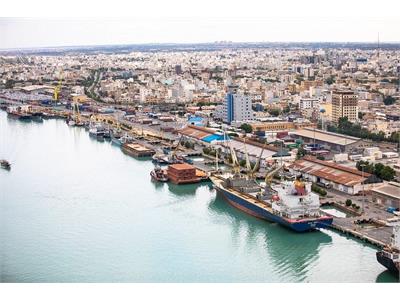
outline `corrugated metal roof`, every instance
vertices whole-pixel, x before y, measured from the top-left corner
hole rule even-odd
[[[294,134],[295,135],[312,139],[314,139],[314,136],[317,141],[319,141],[328,142],[334,144],[342,145],[347,145],[352,144],[360,140],[360,138],[357,138],[340,134],[322,131],[320,130],[308,128],[304,128],[295,131]]]
[[[308,174],[322,178],[335,183],[341,184],[347,186],[353,186],[357,184],[361,183],[371,174],[365,173],[364,177],[360,175],[358,170],[340,166],[336,164],[330,163],[326,165],[328,163],[320,160],[307,160],[303,159],[295,162],[290,167],[300,172]]]

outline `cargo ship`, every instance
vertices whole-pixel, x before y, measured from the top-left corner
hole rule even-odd
[[[216,190],[233,206],[247,213],[256,217],[280,224],[297,232],[303,232],[321,228],[327,228],[332,224],[333,218],[323,213],[320,208],[319,196],[311,191],[311,183],[302,182],[301,180],[283,182],[279,184],[271,186],[266,185],[264,189],[256,180],[237,174],[233,175],[229,174],[213,174],[210,178]]]
[[[391,244],[380,251],[376,252],[377,261],[386,268],[390,271],[398,276],[400,275],[400,226],[395,226],[397,227],[393,227],[393,233],[391,239]]]

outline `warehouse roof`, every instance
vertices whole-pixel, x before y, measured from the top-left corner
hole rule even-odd
[[[388,196],[396,199],[400,200],[400,185],[398,184],[389,182],[388,184],[377,187],[371,190],[374,192]]]
[[[296,135],[302,137],[313,139],[315,138],[316,140],[330,143],[344,146],[345,145],[349,145],[354,143],[360,140],[360,138],[353,137],[345,135],[329,132],[319,130],[310,128],[305,128],[294,131],[294,135]]]
[[[356,169],[351,168],[343,166],[337,164],[316,159],[316,158],[307,156],[302,159],[295,162],[290,166],[297,171],[315,176],[340,184],[347,186],[353,186],[357,184],[362,183],[371,174],[361,172]]]

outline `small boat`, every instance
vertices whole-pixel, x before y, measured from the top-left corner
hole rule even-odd
[[[150,173],[150,174],[152,178],[153,179],[160,182],[168,182],[169,180],[166,170],[161,169],[161,167],[160,166],[156,166]]]
[[[111,138],[111,142],[116,145],[119,146],[121,146],[126,143],[130,143],[134,141],[134,138],[131,137],[127,134],[123,135],[125,136],[120,136],[120,137],[112,135]]]
[[[109,139],[112,137],[111,130],[109,129],[105,129],[103,135],[104,138]]]
[[[0,160],[0,167],[6,170],[10,170],[11,168],[11,164],[6,160]]]
[[[102,124],[100,123],[91,123],[89,127],[89,135],[96,137],[104,137],[105,132],[106,130]]]

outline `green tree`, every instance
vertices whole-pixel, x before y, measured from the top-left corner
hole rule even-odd
[[[391,105],[395,103],[396,101],[396,99],[391,96],[386,96],[388,97],[385,97],[383,101],[385,105]]]
[[[297,151],[296,159],[300,159],[306,155],[306,151],[302,146],[298,148],[298,153]]]
[[[276,117],[280,115],[281,111],[280,109],[274,108],[273,109],[269,109],[268,112],[269,114]]]
[[[389,181],[393,180],[395,176],[395,170],[388,166],[384,166],[382,170],[380,176],[381,174],[380,178],[384,180]]]
[[[331,77],[328,77],[325,81],[326,84],[331,85],[335,82],[335,80],[333,76],[329,76]]]
[[[7,80],[5,84],[5,88],[8,89],[9,89],[13,88],[15,83],[14,80],[10,79],[11,80]]]
[[[240,129],[244,130],[246,133],[250,133],[254,130],[252,130],[252,126],[246,123],[243,123],[240,127]]]

